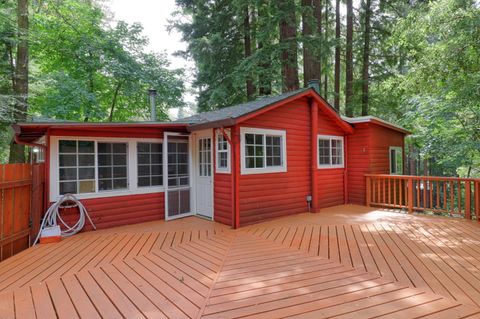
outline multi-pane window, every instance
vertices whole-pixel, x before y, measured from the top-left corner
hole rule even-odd
[[[402,148],[400,147],[391,147],[389,148],[390,168],[390,174],[393,174],[398,175],[403,174],[403,155]]]
[[[97,148],[98,146],[98,185],[99,191],[105,191],[123,189],[128,188],[127,175],[127,143],[107,143],[99,142]]]
[[[242,135],[242,140],[243,144],[242,149],[243,153],[242,154],[242,169],[243,173],[251,173],[286,172],[286,152],[285,131],[244,128],[245,132]]]
[[[246,133],[245,136],[245,164],[246,168],[261,168],[265,167],[264,158],[265,160],[265,134],[254,134]]]
[[[211,175],[211,139],[209,138],[201,138],[198,140],[199,146],[198,144],[199,150],[198,154],[199,156],[199,176],[204,177],[212,176]]]
[[[174,141],[170,141],[168,144],[168,186],[171,188],[180,187],[189,185],[189,172],[188,149],[188,143],[183,141],[179,142]]]
[[[60,140],[59,143],[59,191],[60,195],[68,193],[74,194],[89,193],[95,192],[95,146],[94,142],[90,141]]]
[[[227,140],[223,134],[221,133],[217,133],[217,149],[216,147],[217,156],[216,163],[217,167],[217,171],[228,172],[230,171],[229,162],[229,145]]]
[[[137,183],[138,187],[142,187],[159,186],[163,185],[162,155],[162,143],[137,143],[137,163],[138,173],[137,171],[138,178]]]
[[[329,136],[318,136],[318,165],[320,168],[329,167],[343,167],[344,163],[343,137]]]

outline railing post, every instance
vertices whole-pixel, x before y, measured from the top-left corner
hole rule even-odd
[[[474,199],[475,197],[474,204],[474,209],[477,220],[477,222],[480,222],[480,182],[478,181],[477,180],[474,184]]]
[[[369,176],[367,176],[366,179],[366,206],[369,207],[371,206],[371,180]]]
[[[465,218],[469,220],[471,220],[471,186],[470,181],[465,181]],[[459,186],[459,198],[461,195],[461,189]]]
[[[413,192],[413,178],[409,177],[408,180],[408,211],[409,213],[413,213],[413,197],[414,199]]]

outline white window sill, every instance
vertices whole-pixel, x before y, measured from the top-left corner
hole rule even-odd
[[[241,174],[244,175],[260,174],[279,173],[283,173],[287,172],[287,168],[285,167],[272,167],[270,168],[244,168],[241,170]]]
[[[145,187],[139,188],[132,190],[124,189],[126,190],[120,190],[106,191],[95,193],[73,194],[78,199],[89,199],[104,198],[121,196],[136,195],[154,193],[159,193],[164,192],[164,186],[160,187]],[[58,195],[53,198],[49,198],[51,202],[55,202],[59,200],[62,195]]]
[[[335,169],[344,168],[344,165],[318,165],[317,169]]]
[[[231,173],[230,169],[221,169],[217,168],[216,171],[217,174],[231,174]]]

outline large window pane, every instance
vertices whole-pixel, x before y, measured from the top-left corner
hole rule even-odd
[[[101,143],[98,143],[99,160],[98,169],[99,187],[99,191],[106,191],[124,189],[128,189],[127,176],[127,143]]]
[[[59,191],[60,195],[68,193],[74,194],[89,193],[95,192],[95,149],[93,141],[59,140],[59,154],[58,160],[59,165],[58,169],[59,179]]]
[[[137,143],[138,178],[137,183],[138,187],[145,187],[158,186],[163,185],[163,171],[162,166],[163,160],[162,143]]]

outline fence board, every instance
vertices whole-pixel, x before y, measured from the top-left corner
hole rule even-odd
[[[40,220],[44,207],[43,199],[44,185],[44,164],[5,164],[0,166],[0,261],[5,259],[29,247],[31,238],[38,230]],[[31,227],[31,222],[35,222],[35,227]],[[32,211],[37,219],[33,220]]]

